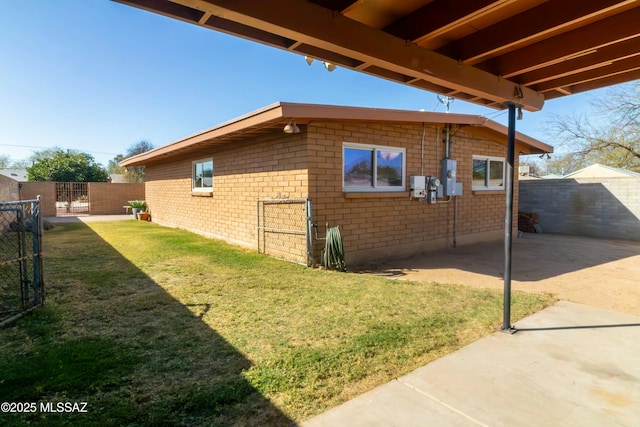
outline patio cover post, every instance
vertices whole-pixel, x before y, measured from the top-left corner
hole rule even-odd
[[[511,325],[511,266],[512,244],[513,197],[514,181],[515,134],[516,105],[511,102],[508,106],[508,129],[506,177],[506,198],[505,221],[505,230],[504,249],[505,253],[504,276],[504,293],[503,324],[500,330],[511,334],[515,332]]]

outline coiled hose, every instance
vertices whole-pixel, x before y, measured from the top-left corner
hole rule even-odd
[[[327,269],[345,272],[346,268],[344,257],[343,241],[340,233],[339,226],[328,228],[325,243],[325,248],[322,255],[322,264]]]

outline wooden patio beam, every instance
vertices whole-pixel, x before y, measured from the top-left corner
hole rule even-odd
[[[522,84],[528,86],[586,71],[592,69],[609,65],[619,60],[630,58],[630,57],[640,55],[640,38],[636,37],[623,42],[600,48],[587,54],[570,59],[542,68],[518,75],[517,80]]]
[[[472,65],[480,62],[490,56],[505,50],[531,41],[538,37],[570,27],[636,1],[634,0],[620,1],[616,0],[582,1],[550,0],[534,8],[504,20],[443,47],[437,50],[450,57],[458,59]]]
[[[597,80],[636,70],[640,70],[640,56],[634,56],[627,59],[615,62],[609,65],[586,71],[570,75],[565,77],[544,82],[535,86],[539,91],[544,92],[559,88],[571,87]]]
[[[640,36],[640,6],[586,26],[558,35],[496,58],[476,66],[487,71],[501,75],[507,78],[545,67],[615,43],[619,43]]]
[[[183,5],[205,12],[247,28],[257,29],[260,33],[271,34],[283,39],[300,42],[356,60],[358,64],[369,63],[398,74],[420,79],[436,85],[466,93],[501,104],[511,102],[516,103],[531,111],[541,110],[544,102],[543,96],[532,90],[492,74],[464,64],[436,52],[412,44],[382,31],[364,25],[312,3],[289,0],[275,0],[267,2],[257,2],[249,0],[180,0]],[[138,0],[119,0],[135,6]],[[226,28],[227,32],[233,33],[233,29]],[[336,63],[350,68],[350,64],[342,64]],[[519,92],[516,88],[522,89],[522,98]],[[253,40],[260,40],[254,34]],[[277,46],[286,50],[287,46]]]
[[[418,44],[423,40],[433,37],[441,33],[452,29],[463,24],[471,18],[475,18],[500,5],[514,1],[512,0],[458,0],[454,2],[450,0],[434,0],[413,13],[402,18],[385,27],[383,31],[405,40],[410,40]]]

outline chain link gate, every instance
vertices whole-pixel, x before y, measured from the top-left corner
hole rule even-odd
[[[313,264],[313,252],[311,228],[312,227],[311,202],[306,198],[293,198],[289,199],[261,199],[257,200],[258,251],[281,259],[309,266]]]
[[[37,200],[6,202],[0,203],[0,326],[13,320],[33,308],[42,305],[45,297],[44,286],[42,246],[42,222],[40,200],[40,195]]]

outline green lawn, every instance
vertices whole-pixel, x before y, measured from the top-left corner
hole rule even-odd
[[[87,414],[0,414],[0,425],[81,425],[85,426],[162,425],[288,425],[308,418],[497,330],[501,324],[502,297],[498,292],[449,285],[400,281],[360,274],[319,271],[284,262],[185,232],[138,221],[59,225],[45,233],[47,305],[0,331],[0,402],[87,402]],[[517,319],[534,312],[553,302],[549,296],[515,293],[513,299],[512,316]]]

